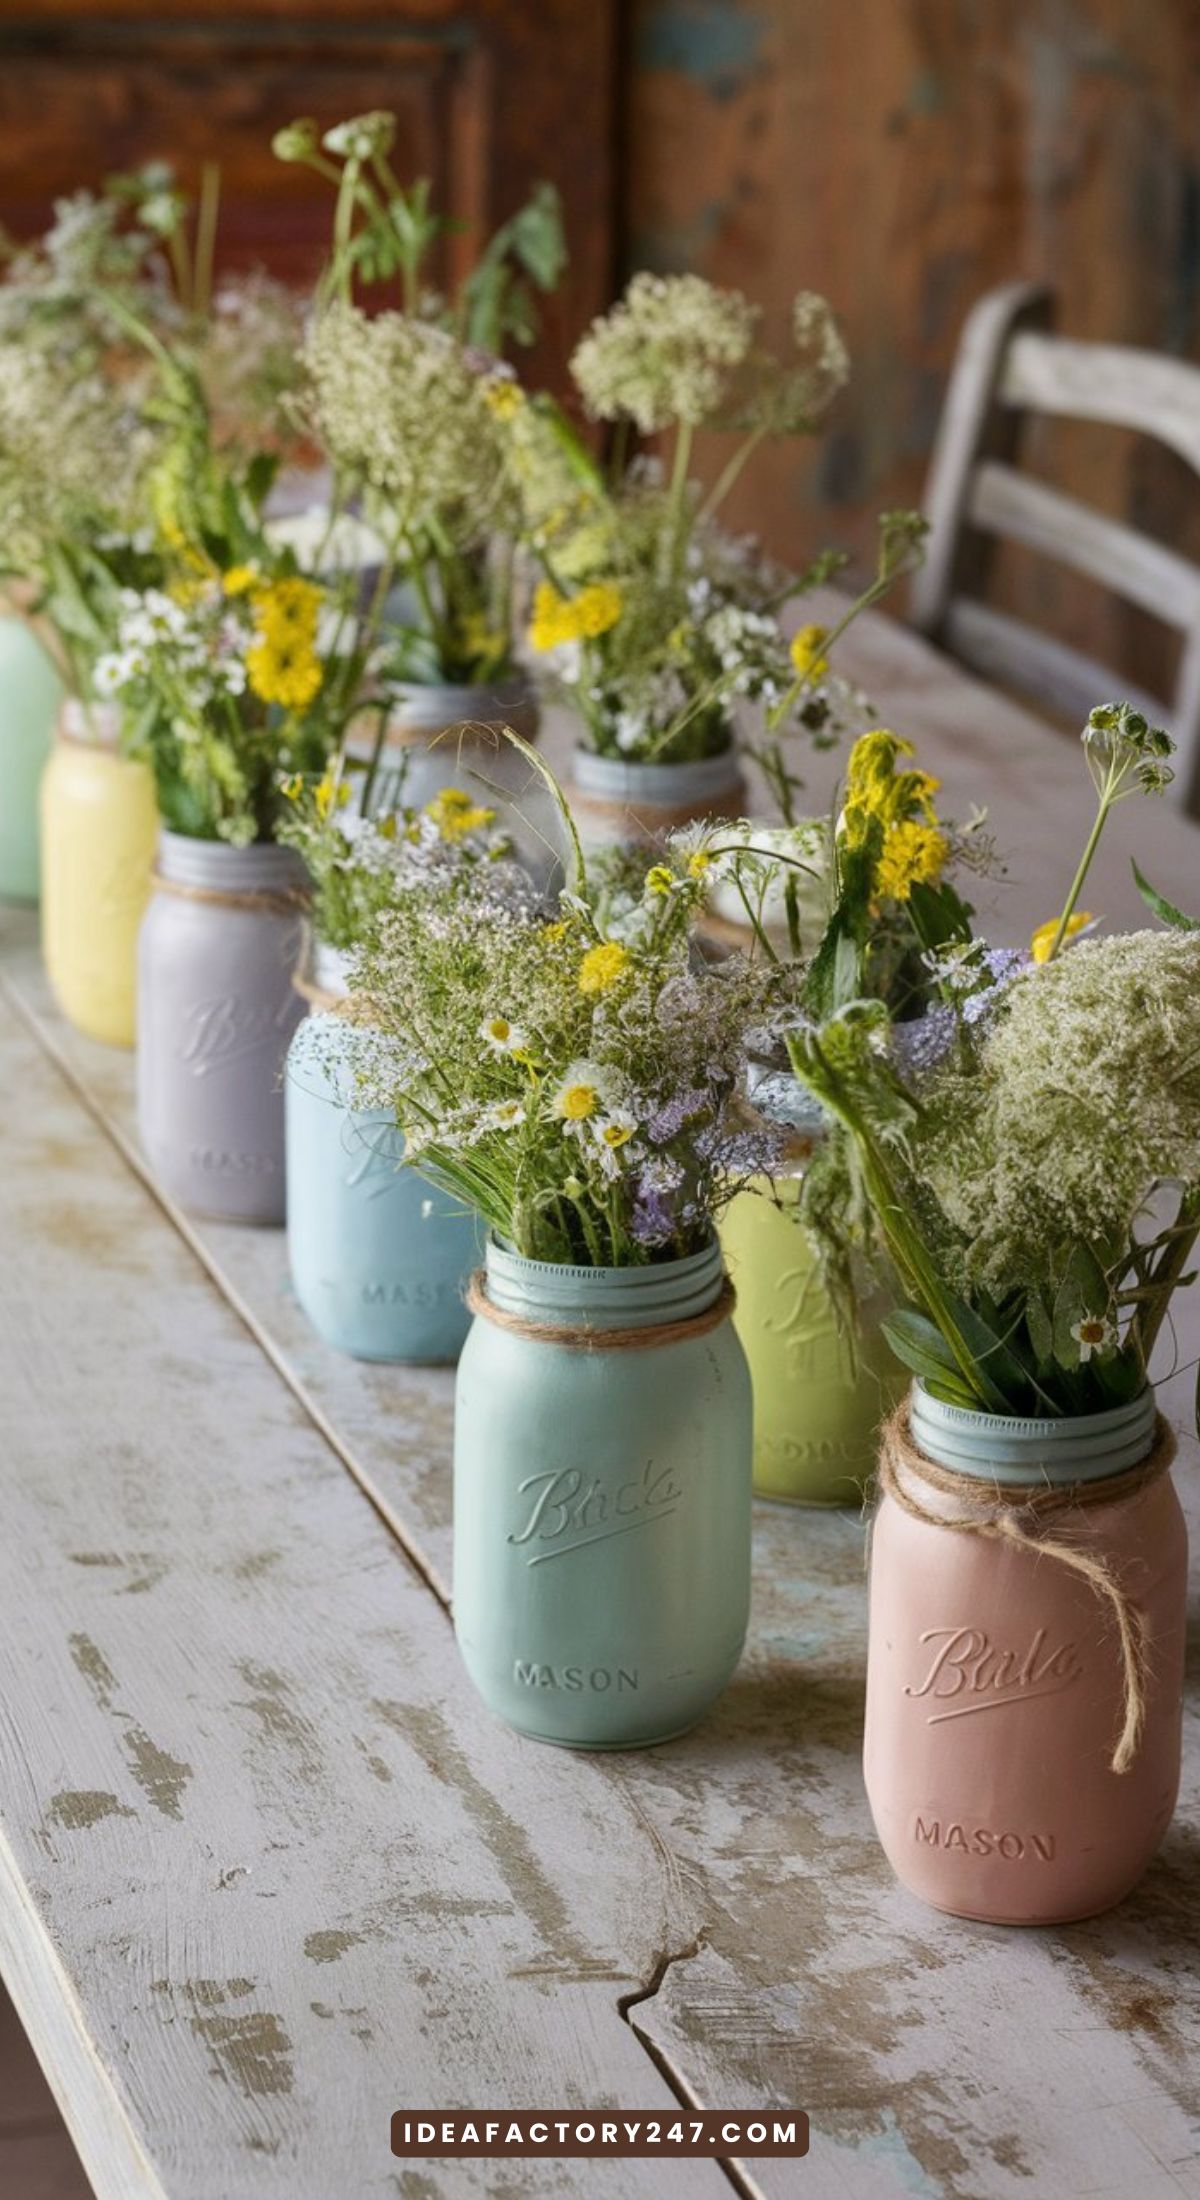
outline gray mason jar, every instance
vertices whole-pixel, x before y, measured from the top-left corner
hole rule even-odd
[[[240,848],[163,831],[154,888],[138,939],[138,1126],[144,1149],[165,1190],[189,1211],[217,1218],[264,1224],[282,1224],[285,1212],[284,1059],[305,1005],[292,984],[306,941],[307,873],[296,851],[266,842]]]
[[[397,800],[420,808],[446,787],[471,783],[473,774],[481,774],[504,790],[519,794],[528,783],[529,767],[495,729],[505,725],[533,744],[538,738],[540,715],[535,691],[523,676],[476,685],[410,684],[397,687],[385,728],[372,807],[378,810]],[[362,760],[371,755],[376,723],[369,711],[351,736],[351,753]]]
[[[568,794],[584,847],[615,843],[651,846],[665,833],[697,820],[742,817],[748,794],[736,748],[689,762],[646,762],[608,756],[579,745],[574,753]]]
[[[526,677],[519,676],[478,685],[410,684],[396,689],[376,767],[370,805],[375,814],[404,805],[420,810],[447,788],[460,787],[482,806],[496,808],[522,859],[537,878],[547,882],[562,837],[552,801],[539,774],[498,729],[506,726],[532,745],[539,739],[540,713],[536,691]],[[352,732],[348,752],[362,763],[372,757],[378,720],[368,710]]]

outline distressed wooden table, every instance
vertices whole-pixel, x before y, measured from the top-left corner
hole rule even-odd
[[[4,1097],[0,1202],[0,1968],[102,2200],[348,2200],[393,2194],[755,2195],[833,2200],[1075,2200],[1085,2195],[1198,2196],[1200,1737],[1192,1694],[1184,1791],[1174,1826],[1138,1892],[1111,1917],[1058,1931],[1017,1932],[955,1922],[924,1909],[895,1884],[874,1841],[859,1768],[864,1648],[864,1527],[857,1517],[758,1507],[753,1634],[735,1683],[698,1733],[646,1753],[592,1759],[523,1742],[487,1716],[458,1666],[449,1617],[451,1375],[362,1366],[325,1350],[292,1301],[282,1234],[188,1222],[158,1192],[136,1148],[130,1058],[85,1043],[62,1024],[46,992],[29,915],[0,913],[0,1036]],[[844,659],[944,779],[949,811],[984,798],[1011,863],[995,932],[1016,939],[1057,907],[1091,810],[1079,750],[879,618],[862,624]],[[388,2115],[396,2107],[808,2108],[814,2135],[806,2162],[402,2165],[388,2154]],[[1161,806],[1130,802],[1117,819],[1087,898],[1117,923],[1138,920],[1128,853],[1185,907],[1200,907],[1200,833]],[[1194,1513],[1195,1448],[1185,1442],[1179,1480]],[[1185,1306],[1180,1359],[1193,1356],[1200,1319]],[[1180,1375],[1167,1404],[1185,1419],[1192,1377]]]

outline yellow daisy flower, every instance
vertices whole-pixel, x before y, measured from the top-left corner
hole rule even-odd
[[[829,671],[829,659],[823,653],[828,637],[828,629],[818,624],[809,624],[798,630],[791,642],[789,652],[792,663],[799,679],[821,680]]]
[[[246,657],[246,670],[251,689],[262,701],[295,711],[303,711],[314,701],[321,688],[323,675],[320,661],[309,645],[289,640],[263,637],[251,648]]]
[[[578,975],[578,989],[584,995],[597,996],[607,993],[622,977],[630,961],[629,950],[617,941],[608,941],[592,948],[583,956]]]

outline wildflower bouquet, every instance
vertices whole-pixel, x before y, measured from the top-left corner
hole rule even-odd
[[[194,212],[166,164],[152,163],[132,174],[108,177],[99,195],[83,192],[56,204],[54,221],[42,240],[20,247],[0,245],[0,561],[0,578],[24,584],[47,619],[71,688],[86,700],[96,700],[95,660],[116,647],[123,591],[153,588],[166,578],[160,544],[147,522],[151,467],[163,443],[163,420],[152,398],[153,368],[146,338],[185,352],[214,412],[216,441],[253,448],[264,438],[281,453],[290,445],[281,410],[283,391],[294,370],[295,308],[287,293],[263,276],[212,285],[218,192],[217,171],[206,167]]]
[[[154,769],[163,817],[174,832],[241,845],[272,837],[279,813],[281,773],[320,773],[338,748],[351,715],[359,704],[378,611],[390,574],[381,571],[373,599],[366,605],[354,570],[329,570],[319,544],[307,571],[265,516],[265,501],[276,471],[276,453],[260,447],[248,455],[219,446],[200,379],[186,352],[175,352],[130,316],[156,365],[155,387],[146,408],[159,426],[159,442],[144,488],[163,574],[156,586],[122,589],[114,646],[95,664],[96,692],[120,699],[132,729],[132,752],[145,754]],[[336,482],[326,530],[332,537],[344,506]]]
[[[446,787],[421,809],[388,810],[372,815],[365,808],[368,797],[335,764],[318,779],[292,773],[281,784],[286,804],[275,837],[301,852],[312,884],[311,922],[319,941],[345,953],[363,944],[402,883],[405,892],[431,885],[445,888],[458,873],[478,863],[497,863],[507,856],[510,842],[496,826],[496,811],[478,804],[460,788]]]
[[[1077,906],[1092,854],[1111,808],[1128,794],[1159,791],[1170,779],[1168,737],[1125,704],[1094,710],[1082,740],[1099,796],[1095,825],[1059,920],[1035,935],[1033,958],[990,958],[979,942],[940,958],[941,1006],[925,1019],[925,1046],[902,1074],[885,1003],[843,995],[823,1021],[815,1016],[789,1039],[793,1067],[838,1125],[841,1173],[826,1171],[817,1223],[836,1265],[852,1242],[866,1239],[888,1255],[903,1303],[885,1326],[894,1350],[940,1399],[1001,1414],[1083,1415],[1131,1399],[1145,1386],[1152,1352],[1200,1229],[1200,944],[1185,920],[1154,896],[1173,928],[1097,939],[1082,937],[1092,922]]]
[[[404,881],[357,962],[355,980],[400,1064],[384,1093],[372,1091],[366,1104],[393,1109],[411,1159],[429,1178],[479,1210],[497,1237],[536,1260],[600,1266],[641,1264],[691,1252],[707,1242],[714,1214],[744,1176],[770,1165],[781,1143],[772,1131],[744,1132],[736,1112],[736,1088],[747,1026],[768,1014],[775,989],[770,970],[735,957],[719,969],[693,968],[688,933],[708,863],[702,836],[684,834],[646,875],[637,919],[614,938],[601,923],[577,842],[575,887],[549,906],[515,865],[479,863],[409,892]]]
[[[516,384],[499,359],[508,341],[529,342],[536,330],[535,291],[553,291],[565,262],[557,195],[546,186],[496,235],[449,300],[427,290],[424,279],[428,255],[449,224],[431,210],[427,179],[404,190],[389,160],[396,118],[371,112],[319,134],[311,121],[297,122],[275,137],[276,154],[325,176],[336,188],[333,247],[318,290],[318,312],[301,357],[305,383],[301,413],[346,480],[417,601],[418,616],[405,631],[393,631],[384,676],[420,684],[479,685],[511,675],[514,656],[513,544],[518,506],[498,414],[516,397]],[[387,282],[399,278],[402,305],[367,315],[355,303],[356,285]]]
[[[790,652],[777,617],[787,600],[831,577],[843,560],[826,552],[798,579],[785,574],[749,542],[733,540],[717,523],[722,506],[752,456],[767,440],[813,432],[847,375],[847,357],[825,301],[805,292],[794,302],[792,357],[777,358],[758,341],[758,310],[737,292],[719,290],[696,275],[667,277],[639,274],[611,312],[596,321],[573,355],[572,374],[585,412],[615,429],[612,470],[601,467],[560,410],[544,397],[525,404],[514,389],[502,405],[527,541],[541,569],[529,635],[535,650],[548,655],[599,753],[644,761],[688,761],[730,748],[734,704],[750,701],[780,723],[810,684],[811,633]],[[696,431],[719,430],[737,437],[732,453],[707,495],[689,478]],[[633,433],[671,438],[669,466],[644,457],[627,464]]]

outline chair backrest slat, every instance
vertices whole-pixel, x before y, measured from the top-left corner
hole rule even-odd
[[[1031,332],[1014,336],[1006,352],[996,394],[1004,405],[1070,418],[1093,421],[1149,434],[1174,449],[1200,473],[1200,370],[1191,364],[1136,348],[1079,342]]]
[[[965,512],[968,523],[1048,556],[1101,583],[1171,625],[1188,632],[1200,622],[1200,569],[1160,544],[1037,479],[994,461],[983,461],[971,476]]]
[[[1200,367],[1143,350],[1068,340],[1051,333],[1052,296],[1044,287],[1011,283],[981,298],[964,329],[935,445],[925,500],[931,527],[926,564],[913,583],[912,622],[984,674],[1079,716],[1101,700],[1125,695],[1149,716],[1166,722],[1178,745],[1172,799],[1195,810],[1200,804],[1200,567],[1128,525],[1101,514],[1019,469],[1021,430],[1031,412],[1089,421],[1143,433],[1177,452],[1200,476]],[[991,608],[985,599],[996,543],[1014,541],[1096,581],[1185,635],[1171,702],[1133,690],[1125,677],[1027,623]]]
[[[1095,703],[1118,699],[1110,667],[1014,617],[968,597],[953,600],[948,615],[944,639],[954,655],[984,677],[1014,685],[1051,708],[1083,721]],[[1118,694],[1154,721],[1162,717],[1163,703],[1123,681]]]

